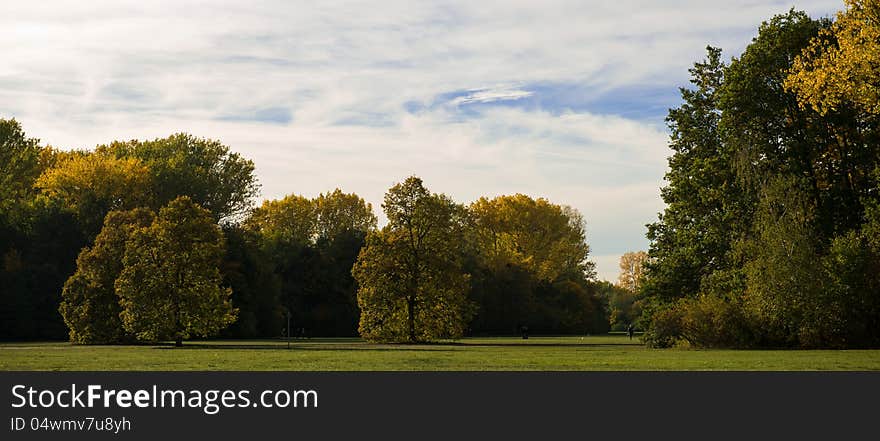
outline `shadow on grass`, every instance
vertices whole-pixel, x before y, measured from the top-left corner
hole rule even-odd
[[[434,352],[452,351],[452,349],[430,348],[432,345],[405,345],[385,345],[364,343],[359,345],[354,345],[339,343],[331,345],[311,344],[292,344],[289,348],[285,343],[269,344],[203,344],[193,343],[185,344],[181,347],[177,347],[171,342],[170,344],[153,345],[153,349],[164,350],[188,350],[186,349],[225,351],[226,350],[240,350],[301,351],[306,351],[310,352],[321,351],[369,351],[373,352],[389,351],[398,352],[402,351],[423,352],[427,350]]]
[[[339,351],[343,350],[360,351],[451,351],[455,348],[547,348],[568,348],[611,347],[638,347],[643,345],[637,341],[620,343],[588,342],[530,342],[524,341],[500,342],[473,342],[451,341],[407,343],[370,343],[354,339],[313,339],[292,341],[289,348],[285,341],[269,342],[270,341],[233,343],[225,342],[187,342],[181,347],[177,347],[172,343],[156,343],[151,346],[155,349],[167,350],[172,349],[225,350],[284,350],[313,351]]]
[[[589,347],[636,347],[643,346],[642,344],[636,342],[632,343],[448,343],[451,345],[456,345],[466,347],[524,347],[580,347],[584,348]],[[441,345],[445,343],[437,343]]]

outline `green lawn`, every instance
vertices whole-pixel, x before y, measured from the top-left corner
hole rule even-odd
[[[619,335],[581,337],[534,337],[527,340],[512,337],[490,338],[469,338],[447,344],[417,345],[382,345],[365,343],[357,339],[315,339],[293,342],[289,351],[285,343],[277,340],[189,342],[182,348],[167,346],[75,346],[65,343],[0,343],[0,370],[321,370],[406,370],[410,371],[427,370],[880,370],[880,350],[739,350],[647,349],[638,342]]]

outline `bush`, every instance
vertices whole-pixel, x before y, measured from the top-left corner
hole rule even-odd
[[[666,348],[674,346],[681,337],[682,333],[682,314],[676,303],[668,306],[657,309],[652,312],[646,311],[646,317],[650,320],[646,328],[642,337],[643,341],[650,347],[655,348]]]
[[[740,304],[736,301],[714,296],[701,295],[694,299],[683,299],[665,308],[654,311],[650,324],[643,337],[648,346],[657,348],[670,347],[684,343],[691,346],[703,348],[746,347],[753,345],[754,339],[749,318]]]

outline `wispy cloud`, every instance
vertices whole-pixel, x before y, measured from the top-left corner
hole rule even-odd
[[[463,105],[473,103],[489,103],[499,101],[514,101],[531,96],[533,92],[507,87],[500,87],[498,88],[488,88],[471,90],[469,94],[455,98],[449,103],[453,105]]]
[[[180,130],[219,139],[255,161],[265,197],[274,198],[291,192],[313,195],[337,186],[359,193],[378,206],[387,187],[411,173],[420,174],[432,188],[466,202],[479,196],[521,192],[575,206],[584,213],[601,277],[614,279],[618,270],[610,257],[647,246],[643,228],[663,208],[659,196],[667,155],[664,110],[677,104],[676,87],[687,84],[687,67],[702,56],[706,44],[720,45],[733,55],[747,45],[761,21],[791,8],[789,2],[711,2],[692,0],[591,2],[549,1],[477,2],[461,0],[436,2],[388,1],[377,7],[374,2],[204,1],[49,1],[1,3],[0,8],[0,116],[18,118],[29,133],[61,148],[89,147],[115,139],[154,138]],[[806,0],[796,5],[815,15],[827,15],[843,6],[839,0]]]

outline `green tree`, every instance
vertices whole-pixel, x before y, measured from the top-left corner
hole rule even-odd
[[[628,325],[636,322],[641,314],[639,303],[636,294],[629,290],[620,286],[607,281],[601,281],[596,283],[597,294],[606,310],[606,316],[611,330],[618,331],[624,331]]]
[[[313,202],[304,196],[296,195],[290,195],[280,200],[266,200],[248,216],[243,223],[246,228],[260,235],[266,244],[271,247],[304,247],[311,243],[315,234],[315,211]]]
[[[861,227],[839,236],[834,239],[824,260],[825,269],[828,276],[826,295],[839,304],[839,309],[843,311],[840,330],[845,339],[846,346],[855,347],[876,347],[880,342],[880,199],[880,194],[875,194],[873,198],[866,198],[866,208],[865,221]],[[880,187],[880,168],[874,174],[878,189]]]
[[[318,238],[332,239],[351,231],[369,232],[377,228],[377,219],[372,210],[372,206],[354,193],[347,194],[336,188],[334,191],[326,194],[322,193],[312,201],[315,217],[315,233]]]
[[[0,118],[0,216],[9,216],[13,205],[20,203],[28,195],[32,193],[32,186],[39,173],[39,166],[38,162],[40,149],[38,139],[27,137],[20,125],[15,119],[8,120]]]
[[[231,289],[221,287],[219,266],[224,252],[224,237],[221,229],[214,222],[210,212],[199,206],[188,197],[183,196],[174,200],[160,210],[157,218],[149,227],[135,230],[127,242],[122,269],[115,285],[122,309],[121,316],[124,328],[141,340],[150,341],[173,339],[179,347],[183,340],[193,335],[206,337],[217,333],[235,321],[238,312],[230,302]]]
[[[721,115],[719,107],[719,95],[724,79],[725,66],[721,59],[721,49],[708,47],[706,59],[689,70],[694,89],[680,88],[683,105],[670,110],[666,120],[671,132],[669,147],[675,152],[669,159],[669,171],[665,174],[668,185],[661,190],[661,197],[667,205],[657,222],[648,225],[647,236],[651,242],[644,286],[644,294],[656,302],[668,302],[681,297],[691,297],[700,292],[702,284],[715,272],[729,267],[727,256],[729,250],[736,211],[731,203],[740,191],[732,168],[733,154],[724,147],[719,130]]]
[[[844,300],[832,282],[838,275],[828,272],[829,253],[838,255],[837,264],[857,256],[849,251],[866,220],[867,208],[878,184],[870,178],[878,163],[877,120],[859,112],[856,106],[840,106],[820,112],[799,103],[799,97],[785,86],[796,58],[831,25],[828,20],[812,20],[803,12],[791,11],[761,24],[758,35],[740,56],[724,67],[711,49],[708,63],[697,64],[692,72],[699,87],[693,94],[683,91],[684,105],[670,112],[673,154],[663,196],[668,205],[659,222],[649,226],[649,237],[652,241],[646,281],[643,289],[646,323],[661,317],[664,331],[648,329],[649,338],[662,343],[682,337],[694,344],[732,346],[747,344],[819,346],[852,345],[857,332],[853,320],[869,323],[851,300]],[[725,338],[705,334],[730,319],[742,323],[725,323]],[[698,323],[709,316],[716,326],[702,327]],[[661,335],[672,330],[689,335]]]
[[[120,315],[121,310],[115,288],[116,280],[122,270],[122,262],[125,251],[126,243],[134,230],[147,227],[153,222],[154,215],[150,210],[141,208],[128,211],[112,211],[106,216],[103,227],[92,246],[84,248],[78,256],[76,272],[67,280],[63,287],[61,304],[59,309],[70,331],[69,336],[71,343],[96,344],[117,343],[122,341],[125,337]]]
[[[258,238],[280,281],[281,288],[280,301],[291,315],[294,329],[314,335],[348,336],[357,334],[358,312],[356,297],[356,284],[351,273],[352,267],[365,240],[366,233],[376,228],[376,219],[371,206],[355,194],[347,194],[338,189],[311,199],[297,195],[290,195],[280,200],[266,201],[243,222],[244,227]]]
[[[820,244],[815,240],[817,233],[815,227],[815,207],[808,196],[808,184],[794,177],[778,177],[769,183],[762,193],[755,221],[755,240],[747,243],[747,253],[749,257],[744,267],[747,279],[746,303],[762,325],[766,345],[792,345],[801,343],[811,346],[821,346],[828,342],[827,337],[835,327],[829,320],[839,316],[832,303],[824,302],[822,298],[823,275],[821,271]]]
[[[254,174],[254,164],[218,141],[181,133],[150,141],[139,141],[117,142],[97,147],[96,152],[100,154],[108,153],[120,158],[132,158],[142,161],[149,169],[154,199],[152,208],[157,209],[180,196],[187,196],[211,213],[215,221],[236,221],[252,208],[253,198],[259,193],[259,185]]]
[[[246,338],[270,338],[279,336],[283,321],[283,311],[281,301],[281,288],[282,280],[275,270],[274,262],[264,250],[257,234],[238,225],[225,225],[223,229],[226,240],[226,251],[221,268],[224,284],[232,289],[232,303],[239,311],[237,320],[221,334],[225,337]]]
[[[17,121],[0,119],[0,339],[25,339],[29,338],[52,339],[63,338],[66,334],[64,323],[58,312],[61,288],[66,278],[73,272],[76,255],[86,242],[72,215],[59,203],[40,196],[33,186],[45,165],[44,159],[50,150],[39,146],[38,140],[27,136]]]
[[[458,338],[463,334],[471,313],[471,306],[467,300],[468,277],[463,271],[460,247],[464,240],[465,209],[444,195],[432,193],[424,186],[421,179],[413,176],[392,187],[385,195],[383,207],[389,222],[382,230],[369,234],[352,272],[359,285],[358,302],[361,312],[359,331],[364,338],[371,341],[405,341],[414,342],[442,338]]]

